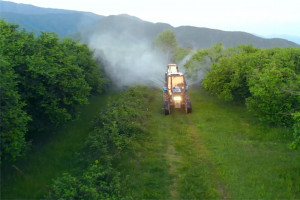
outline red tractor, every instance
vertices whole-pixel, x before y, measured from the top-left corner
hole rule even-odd
[[[187,85],[183,74],[179,72],[178,67],[176,64],[170,64],[167,66],[167,70],[165,74],[165,84],[163,88],[164,108],[164,114],[166,115],[170,114],[171,108],[175,108],[175,109],[179,108],[184,108],[186,113],[191,113],[192,109],[191,102],[188,95],[188,87]]]

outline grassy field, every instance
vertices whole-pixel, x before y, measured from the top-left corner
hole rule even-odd
[[[149,107],[150,119],[147,125],[149,132],[145,135],[140,136],[132,145],[129,152],[123,153],[120,159],[115,161],[114,166],[121,172],[122,184],[122,193],[125,198],[140,199],[286,199],[300,199],[300,150],[295,151],[289,150],[288,145],[291,139],[291,133],[283,128],[272,127],[260,123],[241,106],[223,102],[201,90],[191,90],[190,95],[193,106],[193,113],[188,115],[177,109],[168,116],[162,115],[162,91],[153,90],[153,101]],[[36,145],[30,155],[13,166],[4,164],[1,174],[1,199],[13,198],[24,199],[31,199],[42,198],[52,180],[63,172],[70,172],[74,174],[81,167],[76,160],[77,152],[81,151],[86,137],[92,126],[91,122],[94,116],[105,106],[108,97],[95,97],[88,106],[82,107],[82,115],[77,121],[71,122],[56,133],[44,146]]]

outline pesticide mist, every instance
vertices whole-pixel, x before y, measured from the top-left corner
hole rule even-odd
[[[166,58],[155,51],[151,42],[137,38],[132,35],[124,33],[107,33],[103,34],[95,34],[91,37],[89,39],[88,43],[89,47],[95,50],[95,57],[103,63],[105,72],[118,87],[122,87],[137,84],[142,84],[160,88],[164,83],[164,73],[168,64]]]

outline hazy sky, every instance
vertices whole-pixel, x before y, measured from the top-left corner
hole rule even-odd
[[[244,31],[265,36],[272,35],[291,35],[300,36],[300,0],[220,0],[143,0],[69,0],[12,0],[13,2],[30,4],[42,7],[66,9],[92,12],[101,15],[106,15],[127,14],[135,16],[147,21],[156,22],[163,22],[168,23],[174,26],[188,25],[200,27],[204,27],[232,31]]]

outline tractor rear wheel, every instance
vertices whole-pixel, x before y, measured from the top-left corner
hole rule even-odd
[[[170,113],[170,106],[168,101],[165,101],[164,104],[164,113],[165,115],[169,115]]]
[[[170,114],[170,110],[166,109],[164,109],[164,113],[165,115],[169,115]]]
[[[192,112],[192,108],[191,103],[189,100],[186,102],[185,109],[185,110],[187,114]]]

